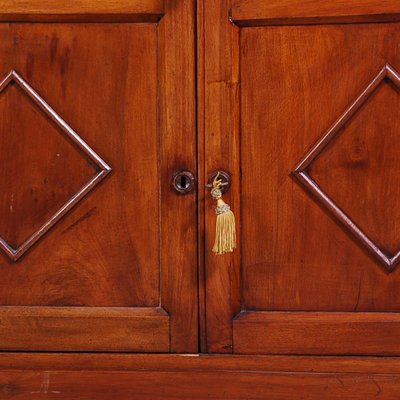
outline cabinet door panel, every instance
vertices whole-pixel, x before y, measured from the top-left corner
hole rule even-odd
[[[133,2],[119,1],[111,7],[104,2],[88,2],[83,10],[73,1],[67,8],[44,2],[14,2],[0,11],[4,22],[0,23],[0,73],[5,79],[0,89],[0,160],[1,164],[0,229],[2,253],[0,261],[0,346],[1,350],[124,351],[195,351],[196,345],[196,232],[195,195],[179,196],[170,190],[170,180],[174,170],[184,167],[195,170],[195,119],[193,13],[189,4],[165,4],[161,1]],[[175,242],[182,243],[183,234],[187,240],[181,249],[186,258],[176,266]],[[180,300],[171,295],[175,284],[186,289]],[[177,21],[184,14],[187,24],[177,29]],[[185,75],[174,76],[171,72],[185,68]],[[174,57],[179,48],[185,48],[180,59]],[[178,91],[184,106],[174,102]],[[186,141],[184,151],[180,143],[183,136]],[[31,22],[6,22],[26,19]],[[133,23],[139,15],[142,23]]]
[[[398,354],[398,322],[400,307],[397,294],[400,288],[398,265],[400,215],[396,200],[400,194],[397,182],[400,178],[398,135],[400,123],[397,111],[400,105],[400,80],[399,23],[385,23],[398,20],[398,6],[392,2],[352,2],[348,8],[337,2],[263,2],[239,0],[233,2],[232,17],[239,27],[230,25],[219,15],[212,25],[205,17],[206,55],[207,60],[207,36],[219,29],[220,41],[230,46],[229,52],[219,48],[222,66],[212,65],[231,84],[221,88],[218,99],[206,97],[214,89],[206,79],[205,113],[222,113],[229,106],[233,129],[228,132],[205,130],[206,142],[215,140],[225,144],[225,155],[218,160],[219,166],[208,164],[208,169],[217,168],[241,170],[233,181],[232,191],[228,197],[238,218],[240,246],[238,253],[218,259],[210,255],[206,262],[207,330],[208,346],[213,351],[232,351],[237,353],[314,354]],[[212,237],[213,223],[211,213],[206,215],[208,252]],[[229,294],[229,300],[216,302],[209,288],[213,288],[217,298]],[[206,73],[212,74],[210,63],[206,62]],[[207,213],[213,206],[206,200]],[[340,24],[341,22],[377,22]],[[213,332],[223,332],[219,337]]]

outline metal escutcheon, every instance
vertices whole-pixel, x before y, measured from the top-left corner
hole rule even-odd
[[[185,170],[179,170],[174,173],[172,179],[172,188],[179,194],[187,194],[193,191],[195,187],[195,178],[193,174],[189,171]]]

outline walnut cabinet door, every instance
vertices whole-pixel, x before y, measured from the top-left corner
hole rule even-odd
[[[195,40],[193,1],[145,0],[88,1],[6,0],[0,4],[0,254],[0,350],[47,351],[96,351],[197,352],[197,313],[196,200],[194,192],[179,196],[170,186],[173,172],[180,169],[196,170]]]
[[[205,190],[200,210],[206,221],[204,249],[204,325],[203,348],[211,352],[230,352],[246,354],[293,354],[400,355],[400,347],[400,10],[397,1],[355,0],[351,1],[243,0],[205,0],[199,7],[199,41],[204,47],[199,53],[199,83],[201,148],[205,149],[200,177],[204,183],[210,170],[223,169],[232,174],[232,186],[225,199],[236,213],[239,246],[232,255],[216,256],[211,253],[214,229],[213,201]]]

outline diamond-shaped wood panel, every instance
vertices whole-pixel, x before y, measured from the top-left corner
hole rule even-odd
[[[393,271],[400,261],[400,249],[398,249],[391,255],[377,240],[373,240],[365,231],[362,227],[357,224],[339,205],[333,194],[329,195],[313,177],[310,172],[314,164],[328,146],[335,146],[334,140],[343,131],[345,127],[355,116],[362,107],[373,95],[376,91],[384,82],[388,82],[393,85],[398,91],[400,88],[400,75],[391,65],[387,64],[382,69],[367,86],[358,97],[345,111],[298,164],[293,172],[294,176],[303,184],[305,188],[315,196],[331,213],[340,222],[347,228],[351,235],[369,251],[389,272]]]
[[[7,151],[15,155],[15,162],[1,166],[2,204],[2,214],[4,219],[0,225],[0,247],[11,260],[16,261],[53,227],[57,222],[110,173],[111,168],[26,81],[16,71],[11,71],[0,84],[1,110],[2,118],[1,131],[2,149],[3,153]],[[53,139],[60,153],[49,155],[47,146],[35,146],[35,135],[42,134],[41,141]],[[67,162],[81,163],[78,176],[68,176],[71,166]],[[19,195],[18,216],[14,225],[12,217],[15,199]],[[12,176],[17,176],[26,187],[18,187],[12,181]],[[31,217],[30,223],[24,224],[24,216]],[[5,154],[1,154],[0,159],[11,159]],[[29,139],[29,144],[17,142]],[[7,229],[7,224],[13,224],[11,228]],[[9,172],[10,164],[14,169]],[[57,156],[57,163],[52,159]],[[72,182],[67,186],[67,179]]]

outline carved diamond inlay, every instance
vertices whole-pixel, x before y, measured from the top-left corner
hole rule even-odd
[[[392,272],[400,261],[400,250],[391,255],[379,244],[363,231],[337,203],[333,198],[326,193],[311,175],[310,172],[314,162],[350,121],[376,90],[384,81],[388,81],[394,85],[397,89],[400,89],[400,75],[391,65],[387,64],[377,75],[359,96],[336,121],[332,126],[298,164],[293,172],[293,174],[305,188],[315,196],[331,213],[337,220],[343,224],[354,237],[360,243],[385,267],[388,272]],[[333,142],[331,146],[336,146]]]
[[[14,118],[20,116],[25,122],[18,125],[18,121],[9,123],[8,109],[3,109],[1,119],[10,126],[26,126],[28,121],[29,130],[23,128],[23,132],[3,131],[2,135],[13,135],[23,140],[30,136],[30,146],[22,148],[10,145],[13,152],[24,151],[36,151],[40,150],[40,154],[29,158],[36,160],[35,165],[29,165],[26,161],[22,163],[14,162],[25,170],[13,169],[12,173],[28,185],[34,185],[29,188],[21,188],[21,194],[19,204],[19,216],[34,212],[34,219],[26,225],[34,230],[22,240],[14,238],[23,234],[15,236],[11,241],[0,232],[0,247],[12,261],[16,261],[41,238],[70,210],[111,172],[111,168],[50,106],[17,72],[12,71],[0,82],[0,95],[10,96],[8,91],[18,89],[11,97],[14,101],[11,111]],[[34,147],[34,137],[38,127],[29,127],[31,119],[38,121],[38,112],[46,119],[39,128],[53,135],[55,127],[65,140],[55,139],[57,145],[64,149],[65,159],[61,158],[64,154],[53,154],[42,159],[46,151],[46,145]],[[63,189],[64,182],[58,174],[61,170],[67,178],[70,165],[63,164],[63,160],[84,160],[82,165],[87,165],[85,173],[77,176],[75,187],[69,185],[68,190]],[[40,195],[45,192],[52,191],[41,196],[47,200],[41,207],[52,209],[44,212],[41,220],[41,214],[31,210],[25,210],[27,204],[33,204],[40,201]],[[15,100],[17,95],[28,99],[31,105],[23,110],[15,110],[15,106],[20,107],[20,100]],[[7,188],[2,187],[2,198],[14,198],[14,192],[7,194]],[[51,179],[53,187],[46,187],[47,177],[50,173],[54,174]],[[5,166],[0,166],[3,170],[2,185],[4,177],[10,175],[11,171],[4,170]],[[56,190],[54,184],[59,186],[57,193],[57,202],[52,201]],[[2,215],[12,215],[13,209],[12,201],[7,213]],[[25,110],[29,110],[31,117],[23,115]],[[52,161],[53,156],[58,159],[57,170],[55,166],[57,161]],[[3,143],[7,143],[7,137],[2,137]],[[20,153],[18,160],[25,156]],[[15,230],[19,229],[17,220]],[[75,181],[72,175],[69,180]],[[36,181],[30,182],[31,177]],[[42,190],[37,194],[35,190]],[[12,178],[7,178],[7,183]],[[40,180],[42,185],[37,184]],[[5,222],[3,220],[3,231]]]

